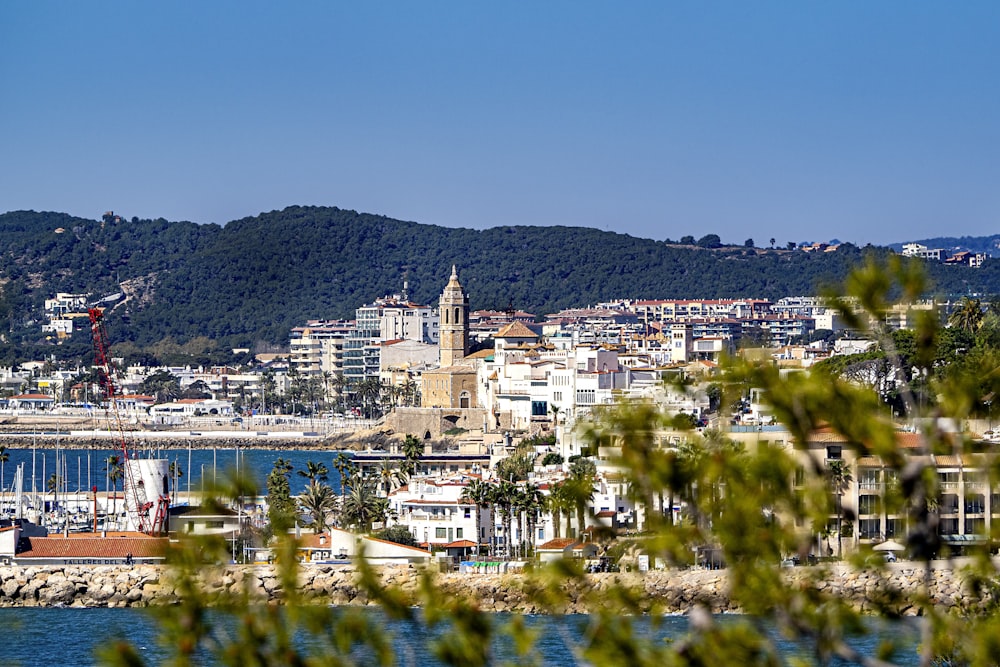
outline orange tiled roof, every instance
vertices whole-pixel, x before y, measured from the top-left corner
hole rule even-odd
[[[35,537],[27,538],[29,548],[18,553],[17,558],[124,558],[129,554],[137,558],[149,558],[164,557],[168,543],[167,538],[150,537],[136,533],[131,536],[105,538],[91,534],[69,537]]]
[[[577,543],[576,538],[557,538],[549,541],[537,547],[538,549],[553,550],[561,550]]]
[[[494,336],[496,338],[530,338],[537,339],[538,335],[523,323],[519,321],[515,321],[500,329]]]
[[[444,548],[468,548],[475,547],[477,543],[467,540],[458,540],[444,545]]]

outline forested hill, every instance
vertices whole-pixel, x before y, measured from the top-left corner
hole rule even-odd
[[[0,308],[12,343],[41,343],[42,302],[57,292],[86,292],[98,297],[123,289],[129,298],[113,310],[118,325],[116,335],[145,347],[168,338],[180,343],[202,336],[223,345],[244,346],[287,341],[289,329],[313,318],[351,318],[355,308],[380,296],[401,291],[404,278],[414,301],[434,304],[448,278],[452,264],[457,265],[473,309],[513,306],[540,315],[618,298],[654,298],[777,297],[815,293],[821,284],[837,281],[870,250],[845,244],[836,252],[822,254],[740,247],[698,248],[577,227],[502,227],[483,230],[443,228],[334,208],[292,207],[218,226],[158,220],[88,220],[57,213],[15,212],[0,215],[0,280],[3,286]],[[999,292],[1000,282],[993,260],[980,270],[935,266],[930,269],[938,293]]]

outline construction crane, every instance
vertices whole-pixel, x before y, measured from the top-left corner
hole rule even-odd
[[[110,354],[110,349],[105,327],[104,308],[101,304],[117,301],[121,295],[115,294],[100,300],[87,309],[92,332],[95,365],[107,404],[109,428],[115,429],[114,437],[122,453],[122,464],[126,514],[132,524],[138,531],[150,535],[160,535],[164,530],[169,503],[169,496],[165,488],[162,493],[156,493],[157,498],[155,508],[147,493],[147,478],[153,467],[144,464],[144,460],[130,455],[125,433],[121,399]]]

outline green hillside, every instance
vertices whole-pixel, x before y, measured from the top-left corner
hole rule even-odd
[[[739,247],[697,248],[585,228],[561,227],[502,227],[483,230],[442,228],[335,208],[291,207],[219,226],[158,220],[87,220],[58,213],[14,212],[0,215],[0,316],[5,323],[6,359],[40,357],[51,344],[40,333],[43,301],[58,292],[86,292],[98,297],[124,289],[128,298],[113,310],[108,326],[115,340],[159,352],[182,346],[210,349],[286,343],[289,329],[311,318],[352,318],[355,307],[388,293],[399,292],[405,278],[414,301],[434,304],[455,263],[473,308],[504,308],[508,303],[540,315],[618,298],[659,298],[776,297],[815,293],[821,285],[837,281],[868,252],[887,252],[844,245],[837,252],[821,254]],[[980,270],[930,266],[937,293],[1000,292],[1000,278],[993,260]],[[56,354],[85,353],[90,340],[79,336]]]

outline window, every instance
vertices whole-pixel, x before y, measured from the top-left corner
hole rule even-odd
[[[980,514],[985,512],[985,496],[978,494],[966,496],[965,505],[965,512],[968,514]]]
[[[827,459],[831,459],[838,460],[842,458],[842,447],[838,445],[827,446]]]
[[[958,534],[958,518],[947,518],[949,519],[942,518],[939,522],[939,534],[944,535],[951,535]]]
[[[940,513],[947,514],[957,513],[959,505],[958,496],[955,494],[945,494],[941,496],[940,507]]]
[[[225,525],[223,520],[206,520],[206,527],[210,529],[222,529]]]
[[[859,539],[877,539],[880,535],[880,524],[879,519],[861,519],[859,522]]]
[[[880,500],[879,496],[871,495],[863,495],[859,497],[858,512],[862,515],[878,514],[880,511]]]
[[[463,537],[463,528],[461,527],[457,527],[455,535],[456,535],[456,539],[462,539]]]
[[[986,531],[985,526],[985,518],[967,518],[965,521],[965,529],[964,533],[967,535],[985,535]]]
[[[880,490],[880,471],[877,469],[861,469],[859,472],[859,488],[863,490]]]
[[[466,506],[464,509],[464,518],[469,519],[467,518],[471,518],[471,507]]]
[[[435,528],[435,539],[444,539],[446,536],[446,529],[442,527],[437,527],[439,528]]]

